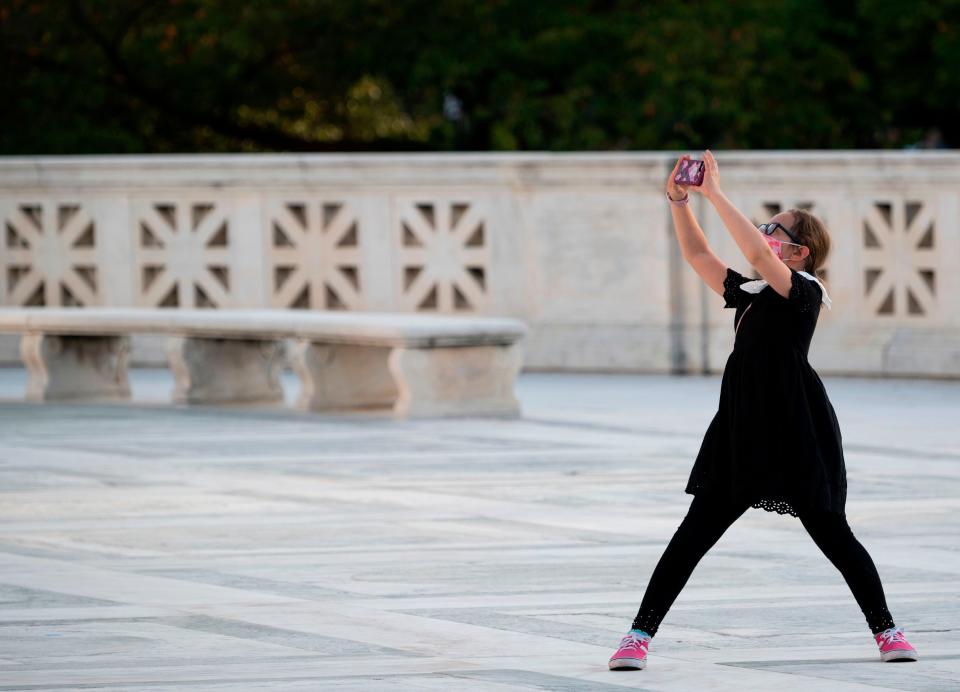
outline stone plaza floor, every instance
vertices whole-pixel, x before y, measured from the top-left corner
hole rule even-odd
[[[823,378],[842,425],[849,481],[847,512],[852,528],[877,563],[892,614],[921,654],[918,663],[882,664],[866,622],[838,571],[823,557],[796,518],[749,509],[702,560],[652,642],[649,666],[644,671],[609,671],[606,662],[631,622],[656,562],[691,503],[683,485],[718,401],[720,377],[523,373],[517,383],[524,415],[517,419],[464,418],[396,421],[374,416],[320,416],[287,411],[172,407],[163,403],[173,383],[165,371],[133,370],[134,403],[126,405],[39,405],[20,402],[26,375],[19,368],[0,371],[0,690],[616,690],[959,690],[960,681],[960,463],[960,381]]]

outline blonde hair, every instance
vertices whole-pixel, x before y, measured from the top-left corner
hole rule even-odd
[[[806,262],[804,270],[821,279],[821,271],[829,254],[831,247],[831,242],[829,234],[825,225],[819,217],[804,209],[792,208],[787,211],[795,218],[791,230],[798,238],[801,244],[809,248],[809,255],[805,258]]]

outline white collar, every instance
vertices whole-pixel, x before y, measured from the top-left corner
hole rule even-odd
[[[769,284],[765,279],[759,279],[746,282],[740,285],[740,289],[753,294],[758,293]],[[816,277],[804,271],[796,272],[816,282],[821,288],[823,292],[822,298],[822,302],[826,305],[828,309],[832,309],[831,305],[832,301],[829,297],[825,287],[821,281]]]

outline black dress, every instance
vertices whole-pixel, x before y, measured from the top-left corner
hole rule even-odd
[[[705,434],[685,490],[687,494],[713,493],[738,502],[749,501],[752,507],[798,517],[798,510],[819,509],[845,514],[847,487],[841,435],[837,418],[821,379],[806,359],[821,307],[822,289],[816,282],[791,269],[791,288],[786,299],[768,285],[757,293],[749,293],[739,286],[750,280],[729,267],[724,282],[725,308],[735,308],[735,342],[723,372],[718,409]]]

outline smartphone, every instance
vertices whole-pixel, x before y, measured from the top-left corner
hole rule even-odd
[[[676,184],[699,186],[703,181],[705,165],[703,160],[686,159],[680,162],[679,167],[674,180]]]

